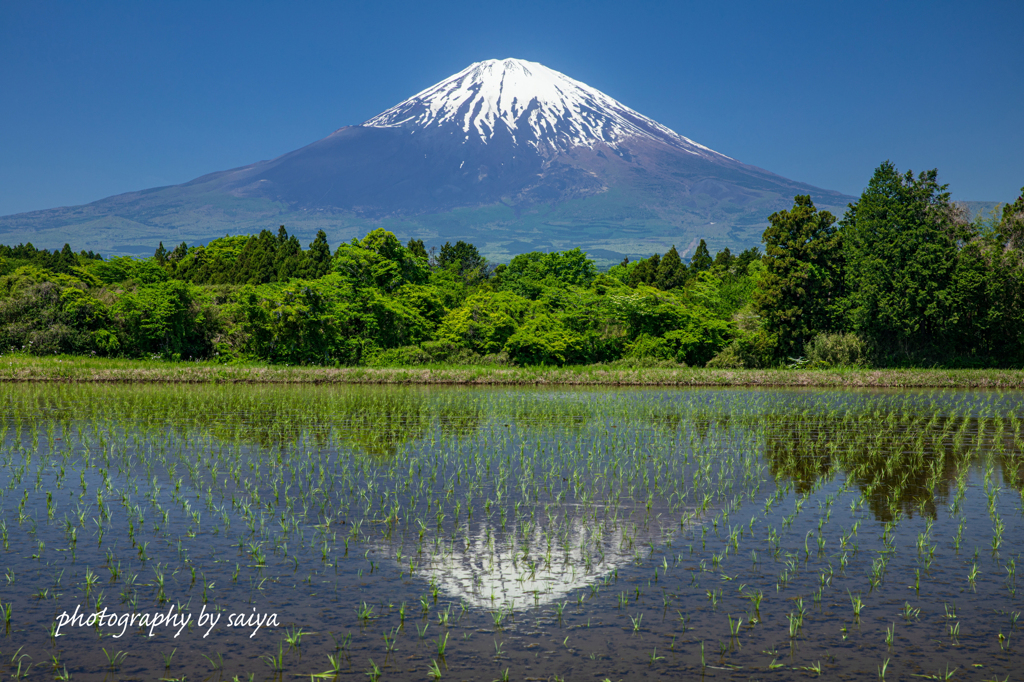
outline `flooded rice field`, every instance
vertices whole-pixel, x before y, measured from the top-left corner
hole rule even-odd
[[[1024,549],[1022,393],[944,391],[706,390],[592,390],[346,387],[7,385],[0,388],[0,675],[16,679],[147,680],[459,680],[816,679],[1018,679],[1024,660],[1016,566]]]

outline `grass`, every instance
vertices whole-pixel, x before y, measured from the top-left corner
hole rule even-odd
[[[819,370],[785,369],[729,370],[694,368],[624,368],[601,365],[553,367],[455,366],[440,365],[388,368],[342,367],[338,368],[285,366],[254,363],[226,365],[209,362],[181,362],[75,356],[37,357],[18,353],[0,355],[0,382],[55,382],[229,384],[385,384],[536,386],[677,386],[681,387],[732,386],[868,388],[1024,388],[1024,370],[982,369],[841,369]]]

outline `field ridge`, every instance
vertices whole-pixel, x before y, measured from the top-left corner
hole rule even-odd
[[[260,384],[361,384],[587,386],[668,386],[691,387],[734,386],[872,388],[975,388],[1024,389],[1024,370],[962,369],[772,369],[626,368],[597,365],[556,368],[527,368],[494,366],[365,368],[264,365],[222,365],[209,363],[123,360],[73,357],[42,358],[8,355],[0,360],[0,382]]]

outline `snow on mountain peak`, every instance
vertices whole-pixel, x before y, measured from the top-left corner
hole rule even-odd
[[[728,158],[653,121],[597,90],[538,63],[515,59],[478,62],[366,121],[362,126],[422,129],[459,127],[464,144],[474,139],[486,144],[498,133],[508,133],[514,145],[527,144],[542,153],[567,151],[574,147],[592,147],[600,142],[616,149],[628,138],[646,138],[659,141],[700,156]]]

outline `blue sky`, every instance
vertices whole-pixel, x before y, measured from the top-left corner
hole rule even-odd
[[[187,181],[204,174],[274,157],[365,119],[478,60],[511,57],[535,60],[597,88],[688,137],[735,158],[797,180],[856,195],[882,160],[891,159],[901,170],[937,168],[957,200],[1013,201],[1024,180],[1024,2],[600,2],[205,2],[0,2],[0,215],[92,201],[117,193]]]

